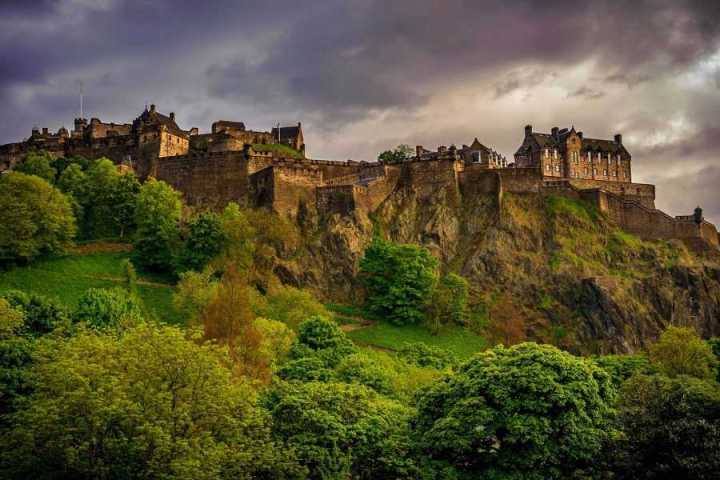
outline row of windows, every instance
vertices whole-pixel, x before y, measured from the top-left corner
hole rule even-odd
[[[553,166],[549,164],[546,164],[545,167],[546,172],[553,172]],[[609,174],[613,177],[618,177],[619,174],[617,170],[612,170]],[[592,172],[593,177],[598,175],[598,169],[593,167]],[[559,173],[561,170],[561,165],[555,165],[554,170]],[[585,176],[589,176],[589,168],[585,167],[583,172]],[[579,173],[576,171],[572,171],[571,174],[572,177],[579,177]],[[603,169],[603,176],[608,177],[609,173],[608,169]],[[625,174],[626,177],[630,175]]]
[[[574,163],[578,163],[579,157],[579,152],[575,151],[570,152],[570,158]],[[553,148],[552,153],[552,157],[556,159],[558,158],[558,150]],[[545,148],[544,153],[545,158],[550,158],[550,149]],[[590,161],[592,160],[592,153],[587,151],[587,160]],[[602,160],[602,154],[599,152],[597,152],[596,159],[598,160]],[[621,160],[621,155],[616,153],[616,160],[619,161]],[[611,159],[611,154],[607,152],[607,160],[610,161]]]

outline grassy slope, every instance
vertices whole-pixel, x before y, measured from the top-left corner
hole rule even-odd
[[[12,289],[17,289],[51,297],[70,307],[74,306],[83,292],[89,288],[110,288],[119,286],[122,276],[122,262],[130,255],[125,252],[75,254],[57,258],[37,261],[27,267],[16,268],[6,272],[0,272],[0,292]],[[152,282],[152,285],[139,285],[138,289],[147,309],[160,319],[168,323],[181,324],[185,321],[172,304],[173,286],[162,283],[165,279],[139,274],[139,282]]]

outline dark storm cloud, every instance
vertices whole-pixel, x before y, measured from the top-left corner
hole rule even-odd
[[[528,122],[563,123],[582,116],[571,111],[560,114],[565,105],[538,103],[536,91],[559,90],[558,96],[583,115],[585,131],[609,132],[621,124],[629,138],[670,131],[677,114],[689,122],[690,134],[652,144],[638,142],[631,147],[643,175],[661,181],[671,197],[676,190],[667,169],[680,157],[700,168],[716,166],[720,142],[717,115],[720,68],[716,68],[701,87],[667,87],[720,49],[720,2],[696,0],[569,1],[374,0],[276,1],[98,0],[7,0],[0,2],[0,142],[17,140],[35,123],[55,127],[71,122],[77,111],[78,80],[84,80],[89,114],[121,122],[133,117],[148,100],[166,111],[176,110],[183,126],[205,126],[221,116],[241,119],[260,129],[280,119],[305,122],[314,152],[373,158],[383,142],[447,142],[441,135],[469,136],[473,127],[462,122],[465,113],[471,123],[478,120],[461,108],[446,116],[440,100],[458,91],[478,92],[487,104],[479,109],[503,113],[513,126]],[[516,148],[518,127],[511,132],[492,130],[496,136],[482,139],[510,154]],[[577,66],[589,63],[590,72],[581,80],[574,80]],[[678,175],[677,185],[690,182],[689,174]]]

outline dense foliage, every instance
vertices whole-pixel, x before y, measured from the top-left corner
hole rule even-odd
[[[179,224],[181,213],[181,205],[180,194],[163,182],[150,178],[141,188],[137,197],[134,216],[137,227],[133,253],[135,263],[147,269],[156,270],[171,270],[173,266],[173,254],[177,249],[180,242]]]
[[[367,302],[369,311],[399,325],[423,322],[425,316],[425,310],[431,296],[436,280],[435,270],[437,266],[437,260],[424,248],[414,245],[401,245],[375,238],[366,251],[360,263],[361,278],[366,288],[368,296]]]
[[[527,343],[508,348],[500,346],[478,355],[460,367],[458,372],[433,385],[419,397],[415,430],[420,447],[432,458],[440,462],[449,474],[479,478],[531,479],[570,478],[579,471],[589,469],[607,437],[614,392],[608,375],[589,361],[583,360],[549,346]]]
[[[91,327],[100,329],[105,328],[126,328],[141,323],[143,316],[142,306],[137,298],[126,290],[119,288],[113,289],[88,289],[78,301],[77,307],[73,315],[75,321],[85,323]]]
[[[0,264],[30,260],[42,254],[62,252],[72,241],[76,232],[76,227],[71,204],[65,195],[45,180],[37,176],[14,172],[0,175],[0,250]]]

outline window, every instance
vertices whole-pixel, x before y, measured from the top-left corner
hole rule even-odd
[[[592,161],[591,153],[589,150],[587,154],[587,159],[589,162]]]
[[[556,172],[560,172],[560,165],[556,165],[555,170],[556,168]]]
[[[597,169],[595,168],[593,168],[593,176],[596,176],[597,174]]]
[[[599,151],[597,154],[597,160],[601,160],[601,154]]]
[[[617,154],[616,157],[617,162],[619,162],[621,158],[619,157],[621,157],[620,154]]]
[[[613,177],[618,177],[618,173],[615,169],[613,172]]]
[[[607,153],[607,159],[609,162],[611,158],[611,154],[609,153]]]
[[[587,176],[589,171],[588,170],[587,166],[585,169],[584,167],[584,175],[586,175]]]
[[[604,169],[603,174],[604,176],[608,176],[608,170],[606,169]]]
[[[557,159],[557,155],[558,153],[557,149],[553,149],[553,158]]]
[[[549,149],[546,148],[544,151],[544,155],[545,157],[549,157]]]
[[[551,165],[549,164],[544,165],[546,166],[546,171],[550,171],[551,169]]]

